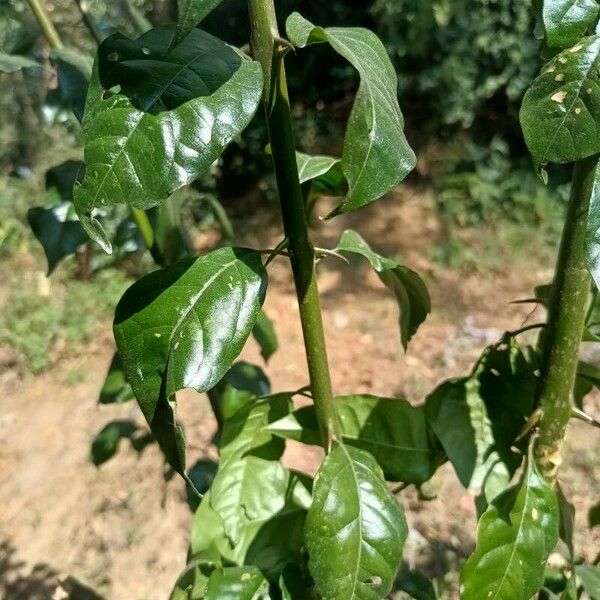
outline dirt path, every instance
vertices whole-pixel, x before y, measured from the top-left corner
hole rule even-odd
[[[153,445],[139,455],[125,444],[118,457],[97,470],[87,459],[91,437],[110,419],[140,418],[135,406],[97,407],[96,396],[113,351],[108,322],[103,332],[81,357],[62,362],[54,372],[19,381],[10,369],[0,374],[0,595],[7,600],[48,600],[53,597],[57,575],[72,575],[111,600],[165,600],[184,563],[191,515],[182,482],[176,479],[165,485],[161,457]],[[533,285],[547,282],[552,272],[544,268],[459,276],[428,261],[426,247],[438,234],[437,222],[431,216],[431,200],[405,192],[379,206],[318,230],[321,245],[332,244],[344,227],[357,227],[376,248],[392,254],[401,253],[408,265],[425,274],[433,297],[434,312],[411,344],[408,355],[401,354],[397,322],[397,308],[378,281],[365,270],[327,261],[320,269],[325,319],[335,389],[339,393],[363,392],[405,396],[418,403],[443,378],[464,374],[485,345],[496,339],[502,330],[519,327],[527,315],[525,307],[508,304],[516,298],[528,296]],[[473,503],[456,482],[448,464],[435,479],[440,498],[424,505],[409,491],[404,499],[412,531],[406,559],[425,565],[430,572],[440,574],[453,569],[470,548],[475,522]],[[276,323],[281,347],[267,368],[275,390],[300,388],[307,380],[293,288],[283,262],[273,265],[266,310]],[[580,526],[584,527],[589,499],[597,490],[598,432],[585,430],[585,435],[574,435],[570,462],[563,479],[577,506]],[[206,398],[186,392],[180,399],[180,413],[191,443],[191,459],[216,452],[210,444],[215,427]],[[247,227],[257,232],[248,243],[265,247],[274,242],[273,228],[264,225],[264,215],[257,215]],[[311,470],[315,458],[308,450],[295,447],[287,453],[287,459],[297,466]],[[600,541],[600,536],[583,535],[578,542],[590,558]],[[70,387],[64,382],[75,367],[85,375],[85,381]],[[248,361],[261,362],[252,341],[241,356]]]

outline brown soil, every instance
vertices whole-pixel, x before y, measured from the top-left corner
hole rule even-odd
[[[162,457],[153,445],[138,456],[126,443],[117,457],[98,470],[88,462],[89,439],[110,419],[141,418],[136,406],[97,407],[97,394],[113,351],[108,323],[84,355],[60,362],[56,369],[39,377],[19,379],[0,351],[0,596],[9,600],[33,600],[65,597],[56,592],[58,577],[73,576],[109,600],[165,599],[184,564],[191,515],[181,480],[164,483]],[[531,295],[531,288],[552,278],[549,265],[534,265],[524,239],[523,256],[512,250],[511,263],[502,270],[473,269],[469,274],[450,271],[428,260],[428,248],[441,236],[430,196],[406,188],[373,208],[316,227],[319,245],[332,247],[343,228],[355,227],[381,252],[401,255],[407,264],[426,276],[435,309],[404,355],[399,342],[396,305],[376,278],[361,266],[348,267],[335,259],[326,259],[319,269],[334,386],[338,393],[368,392],[384,395],[402,395],[417,403],[442,379],[466,373],[484,346],[497,339],[503,330],[521,327],[530,309],[509,302]],[[473,502],[456,481],[450,465],[443,466],[432,485],[439,499],[422,503],[410,489],[401,494],[412,529],[406,559],[438,576],[449,570],[452,584],[457,567],[472,547],[475,518]],[[273,263],[266,310],[276,323],[281,347],[267,368],[275,390],[300,388],[308,383],[293,288],[284,260]],[[598,431],[578,425],[571,437],[563,478],[564,488],[577,507],[578,550],[590,560],[599,548],[600,535],[587,532],[586,513],[598,489]],[[217,456],[211,440],[215,427],[206,398],[186,392],[180,397],[179,410],[190,440],[190,464],[200,456]],[[276,219],[259,212],[245,224],[248,245],[268,247],[277,242]],[[316,466],[315,451],[294,445],[286,453],[287,462],[310,471]],[[69,387],[64,380],[75,367],[85,373],[85,382]],[[260,363],[258,350],[251,341],[241,357]],[[208,242],[199,238],[199,248]]]

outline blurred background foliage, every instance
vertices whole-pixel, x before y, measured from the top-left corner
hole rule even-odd
[[[399,96],[406,119],[408,136],[419,157],[419,165],[407,183],[432,189],[447,238],[431,256],[450,266],[461,263],[457,234],[461,229],[505,223],[555,244],[564,208],[568,172],[555,171],[546,187],[533,172],[521,135],[517,115],[524,89],[540,69],[540,48],[533,35],[534,21],[531,0],[277,0],[281,17],[297,9],[315,23],[368,27],[379,33],[399,73]],[[80,126],[56,90],[56,76],[49,59],[49,50],[24,0],[0,0],[0,52],[34,57],[41,67],[10,74],[0,74],[0,260],[35,243],[25,217],[29,208],[44,203],[44,173],[62,161],[82,159]],[[226,237],[230,235],[228,223],[215,207],[217,197],[234,222],[242,222],[259,201],[276,208],[269,158],[264,151],[266,130],[260,113],[250,128],[228,150],[212,171],[196,184],[189,198],[180,199],[185,222],[197,230],[216,228]],[[311,153],[338,154],[342,148],[344,130],[357,82],[353,69],[324,45],[289,57],[290,82],[299,149]],[[96,0],[86,3],[103,37],[116,30],[134,36],[144,18],[153,24],[176,20],[176,0]],[[76,0],[45,0],[45,4],[65,44],[90,57],[97,45],[84,24]],[[207,30],[233,44],[243,46],[248,42],[246,0],[226,0],[203,24]]]

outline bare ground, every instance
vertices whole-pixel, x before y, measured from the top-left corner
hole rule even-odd
[[[38,377],[19,378],[0,352],[0,595],[7,600],[46,600],[54,597],[58,578],[71,575],[109,600],[165,599],[184,564],[191,516],[182,481],[164,482],[162,459],[153,445],[139,455],[126,445],[117,457],[98,470],[88,461],[89,441],[109,419],[141,418],[135,406],[98,407],[95,400],[113,351],[109,322],[82,355],[61,361],[55,370]],[[528,254],[528,240],[523,240],[522,252],[510,251],[510,264],[500,269],[479,269],[458,273],[439,266],[428,258],[428,248],[441,236],[429,195],[406,188],[374,207],[317,227],[316,236],[321,246],[333,246],[343,228],[356,227],[379,251],[402,255],[407,265],[424,274],[432,295],[434,311],[404,354],[400,350],[396,305],[375,277],[360,266],[349,267],[330,258],[319,267],[324,312],[335,391],[339,393],[367,392],[390,396],[400,394],[417,403],[441,380],[466,373],[485,345],[496,340],[502,331],[521,327],[530,309],[509,303],[516,298],[530,297],[532,287],[551,280],[551,268]],[[439,497],[422,503],[410,489],[401,495],[412,530],[406,557],[411,564],[419,564],[432,574],[454,580],[457,567],[472,547],[475,518],[473,502],[457,482],[450,465],[443,466],[432,485]],[[274,390],[301,388],[307,381],[295,296],[284,260],[273,264],[266,310],[276,323],[281,348],[267,367]],[[586,530],[587,511],[598,493],[598,431],[577,425],[569,438],[569,450],[562,478],[565,489],[576,505],[579,530],[577,547],[590,560],[599,549],[600,534]],[[184,392],[178,410],[188,433],[191,459],[217,455],[211,441],[215,428],[206,397]],[[258,211],[245,225],[248,245],[268,247],[277,242],[276,219]],[[286,452],[287,462],[311,472],[318,458],[314,451],[295,445]],[[241,358],[260,363],[257,347],[250,341]],[[64,383],[74,368],[86,374],[83,382],[70,386]],[[199,249],[210,240],[197,239]]]

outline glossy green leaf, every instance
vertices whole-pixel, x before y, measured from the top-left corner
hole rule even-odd
[[[600,289],[600,163],[597,164],[595,180],[592,189],[589,208],[585,241],[585,246],[586,264],[597,288]]]
[[[131,440],[133,436],[138,430],[137,425],[132,421],[113,421],[108,424],[97,434],[92,442],[90,450],[90,458],[94,465],[99,466],[111,459],[117,452],[122,439],[127,439]]]
[[[92,62],[87,56],[79,52],[65,48],[60,49],[53,49],[51,52],[51,59],[57,71],[58,85],[64,102],[69,106],[76,117],[81,122],[83,119],[88,89],[92,71]]]
[[[278,340],[274,325],[272,321],[264,311],[263,309],[259,314],[252,333],[260,348],[262,358],[267,362],[277,350],[279,346]]]
[[[573,46],[581,39],[595,22],[600,12],[600,6],[596,0],[543,0],[543,20],[547,45],[553,51],[560,51]]]
[[[430,479],[438,465],[438,452],[433,446],[426,420],[424,406],[413,407],[405,400],[379,397],[367,395],[351,395],[339,396],[334,399],[336,411],[339,417],[343,439],[346,444],[360,448],[372,454],[388,479],[392,481],[400,481],[419,485]],[[322,445],[314,405],[300,409],[271,424],[267,429],[275,435],[288,439],[293,439],[309,444]]]
[[[176,36],[173,43],[177,44],[183,40],[202,20],[220,4],[223,0],[178,0],[178,20]]]
[[[119,404],[127,402],[135,398],[132,388],[127,379],[123,365],[118,353],[115,353],[111,362],[110,366],[100,393],[98,402],[101,404]]]
[[[447,381],[428,396],[426,403],[426,412],[428,421],[454,468],[461,483],[474,495],[484,494],[488,501],[508,485],[511,473],[508,467],[502,460],[497,448],[492,427],[485,404],[480,394],[479,381],[466,378]]]
[[[239,543],[241,527],[246,519],[259,520],[270,517],[283,508],[285,501],[281,491],[287,489],[289,474],[278,461],[283,453],[284,447],[282,440],[274,439],[265,428],[269,423],[277,420],[289,412],[291,405],[290,395],[280,394],[245,405],[225,421],[220,443],[220,460],[219,469],[212,486],[212,507],[220,516],[224,524],[226,535],[234,545]]]
[[[402,561],[402,552],[407,533],[406,521],[402,509],[387,487],[381,470],[372,456],[363,450],[336,444],[321,466],[315,480],[313,492],[313,501],[307,516],[305,533],[306,547],[309,554],[309,567],[319,594],[329,600],[368,600],[385,597],[389,593]]]
[[[548,163],[569,163],[588,157],[600,152],[600,130],[597,126],[596,120],[600,110],[600,35],[594,35],[583,39],[571,48],[562,52],[546,65],[525,95],[520,114],[520,120],[527,145],[537,166],[542,166]]]
[[[496,498],[478,522],[476,549],[461,571],[461,600],[480,600],[484,598],[494,598],[498,600],[530,600],[543,584],[545,563],[558,541],[559,525],[558,505],[554,491],[537,470],[534,461],[530,460],[526,470],[520,482]]]
[[[193,388],[200,392],[208,391],[222,378],[242,349],[252,329],[264,299],[267,278],[259,252],[237,248],[221,248],[194,260],[187,260],[145,276],[129,288],[117,306],[114,327],[115,339],[129,380],[150,427],[172,467],[182,474],[185,469],[185,444],[182,432],[176,422],[171,400],[176,392],[185,388]]]
[[[203,597],[207,600],[269,600],[271,597],[269,593],[269,584],[259,569],[248,567],[229,567],[227,568],[218,568],[210,576],[206,589],[206,595]]]
[[[384,46],[373,32],[360,28],[324,28],[315,26],[296,12],[288,18],[286,27],[289,39],[296,47],[304,47],[310,44],[328,42],[332,48],[352,64],[360,74],[361,81],[350,117],[345,137],[342,159],[342,169],[350,187],[347,196],[329,217],[355,210],[383,196],[401,182],[416,165],[416,158],[404,135],[404,122],[397,98],[398,81],[396,73]]]
[[[296,157],[298,169],[299,180],[301,184],[314,180],[330,172],[336,165],[340,164],[340,159],[327,156],[305,154],[300,152],[296,152]]]
[[[98,50],[98,70],[102,87],[106,90],[116,88],[131,101],[134,107],[142,111],[154,114],[175,109],[183,104],[196,98],[210,96],[223,86],[241,66],[243,58],[235,49],[213,36],[201,30],[192,30],[181,43],[171,48],[174,32],[173,26],[164,26],[150,30],[134,40],[117,33],[106,39]]]
[[[206,590],[211,573],[215,570],[216,566],[214,564],[202,559],[196,559],[189,563],[179,577],[171,594],[168,600],[202,600],[205,598]]]
[[[198,39],[192,58],[196,61],[203,61],[203,50],[221,48],[221,53],[231,59],[216,61],[219,82],[224,82],[217,88],[202,86],[204,79],[194,78],[192,94],[180,91],[184,81],[172,83],[173,67],[168,45],[175,31],[167,27],[154,30],[143,36],[144,42],[131,42],[144,55],[145,43],[153,42],[152,48],[147,48],[156,62],[160,63],[160,53],[156,46],[163,47],[165,68],[160,71],[161,77],[150,81],[145,77],[136,80],[129,92],[147,107],[154,108],[184,101],[174,109],[151,114],[135,107],[135,103],[123,93],[110,94],[100,83],[98,59],[91,80],[83,126],[85,149],[86,174],[82,184],[75,189],[74,197],[76,209],[88,234],[110,252],[111,247],[102,226],[93,215],[97,208],[123,203],[145,209],[160,204],[174,192],[206,172],[227,146],[247,125],[255,112],[262,94],[262,72],[259,64],[241,57],[234,49],[198,30],[190,34],[192,40]],[[113,51],[106,53],[106,60],[119,59],[118,52]],[[128,79],[133,80],[132,67],[127,69]]]
[[[36,61],[25,56],[16,55],[12,55],[4,53],[0,53],[0,73],[12,73],[29,68],[35,68],[40,66]]]
[[[600,566],[596,565],[578,565],[575,569],[577,577],[584,589],[590,597],[591,600],[600,600]]]
[[[405,351],[410,340],[431,311],[431,300],[427,289],[421,277],[415,272],[401,265],[397,261],[383,257],[374,252],[360,235],[352,230],[346,230],[340,239],[336,250],[340,252],[356,254],[360,255],[367,259],[382,281],[394,294],[400,308],[400,323],[401,339]]]

